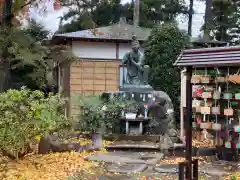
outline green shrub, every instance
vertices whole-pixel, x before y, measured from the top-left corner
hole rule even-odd
[[[103,125],[103,120],[101,117],[102,107],[104,106],[104,102],[101,100],[99,96],[91,95],[87,96],[82,96],[78,97],[77,106],[78,104],[79,110],[79,118],[80,122],[78,123],[82,126],[80,126],[80,130],[83,131],[93,133],[98,131]]]
[[[135,102],[130,100],[126,100],[120,97],[112,97],[110,101],[106,102],[104,102],[101,98],[101,96],[95,95],[91,95],[87,96],[80,96],[76,98],[75,103],[79,108],[79,115],[80,113],[78,120],[81,127],[80,126],[81,131],[83,131],[93,133],[99,131],[100,129],[103,130],[103,128],[110,130],[114,129],[118,124],[118,118],[120,111],[121,108],[128,108],[136,106]]]
[[[59,111],[64,103],[63,99],[56,95],[50,95],[46,99],[43,92],[39,91],[31,91],[27,89],[23,88],[20,90],[9,90],[6,92],[0,94],[0,147],[2,151],[14,152],[14,156],[18,159],[18,154],[27,150],[26,148],[29,147],[30,142],[32,142],[37,135],[39,137],[46,133],[60,129],[67,125],[69,122],[62,112]]]

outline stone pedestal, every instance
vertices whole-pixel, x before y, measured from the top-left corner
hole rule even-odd
[[[121,91],[128,92],[136,92],[143,93],[155,91],[154,90],[150,85],[138,85],[128,84],[124,84],[124,85],[119,87],[120,92]]]

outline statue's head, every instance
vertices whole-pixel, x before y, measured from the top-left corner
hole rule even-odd
[[[132,47],[133,51],[138,51],[140,46],[139,41],[137,39],[136,35],[133,35],[132,38]]]

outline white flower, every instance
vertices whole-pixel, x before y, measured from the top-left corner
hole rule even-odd
[[[170,114],[174,112],[173,109],[167,109],[167,114]]]
[[[108,106],[104,105],[101,110],[104,111],[108,110],[107,109],[107,107]]]

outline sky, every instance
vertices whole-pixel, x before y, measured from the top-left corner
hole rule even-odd
[[[46,14],[42,14],[37,12],[33,10],[30,11],[32,17],[45,26],[45,28],[53,33],[58,29],[60,17],[65,13],[63,12],[67,12],[67,8],[62,8],[62,9],[58,11],[54,11],[51,3],[48,6],[48,13]],[[193,27],[192,35],[193,37],[197,37],[200,33],[200,29],[203,24],[204,20],[203,18],[203,14],[205,10],[205,4],[202,2],[195,1],[194,8],[195,13],[193,17]],[[177,18],[179,25],[180,28],[184,30],[188,30],[187,29],[188,18],[183,16],[178,16]],[[132,1],[130,0],[122,0],[122,3],[126,3]],[[189,0],[185,0],[187,1],[187,5],[189,4]]]

